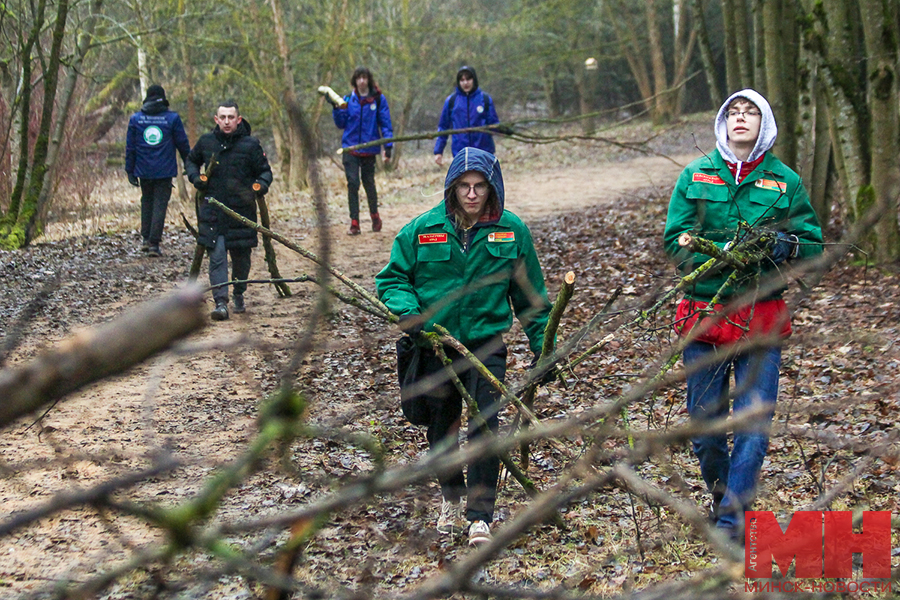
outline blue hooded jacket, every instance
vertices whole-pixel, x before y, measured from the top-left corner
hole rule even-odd
[[[477,75],[474,69],[464,65],[457,73],[457,83],[462,72],[470,73],[474,81],[473,89],[468,94],[460,88],[458,82],[455,92],[447,97],[444,103],[438,126],[438,131],[493,125],[500,122],[492,98],[479,88]],[[495,148],[493,137],[489,132],[469,132],[452,135],[451,151],[453,156],[466,147],[474,147],[494,154]],[[447,143],[447,136],[441,136],[436,139],[434,154],[442,154]]]
[[[332,117],[336,126],[344,130],[341,143],[344,148],[374,141],[380,139],[393,137],[392,127],[389,108],[386,97],[378,90],[361,100],[355,90],[343,98],[348,102],[345,109],[334,108]],[[372,146],[355,151],[363,155],[376,155],[380,152],[381,146]],[[393,143],[386,143],[385,148],[392,148]]]
[[[180,117],[176,112],[168,110],[168,102],[164,98],[149,100],[143,104],[141,111],[132,115],[129,121],[126,138],[126,173],[142,179],[161,179],[175,177],[177,173],[176,150],[181,154],[182,162],[186,161],[191,148]]]

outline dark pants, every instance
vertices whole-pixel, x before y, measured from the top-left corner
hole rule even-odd
[[[741,412],[758,403],[769,406],[771,410],[755,418],[756,427],[742,429],[734,434],[733,447],[730,454],[726,434],[699,436],[692,439],[694,452],[699,460],[703,479],[719,504],[716,526],[738,533],[743,525],[743,512],[750,508],[760,470],[765,457],[769,440],[768,434],[777,397],[781,356],[781,347],[760,350],[712,363],[687,376],[687,405],[690,418],[695,422],[723,418],[729,414],[729,377],[733,367],[736,387],[733,403],[734,418],[740,418]],[[685,368],[690,372],[697,364],[722,351],[708,343],[694,342],[685,347],[683,354]]]
[[[495,455],[488,455],[468,465],[467,479],[461,471],[439,476],[442,493],[445,500],[456,502],[464,495],[468,495],[466,516],[469,521],[480,520],[488,523],[492,522],[499,471],[499,458]],[[432,420],[427,430],[427,439],[433,452],[439,446],[449,453],[458,449],[458,437],[463,400],[453,382],[445,380],[440,385],[428,392]],[[498,430],[499,422],[497,414],[500,393],[474,369],[451,350],[447,350],[448,354],[454,361],[454,370],[458,373],[462,383],[476,402],[481,415],[495,434]],[[499,351],[483,359],[485,365],[499,381],[504,381],[506,368],[506,348],[502,345]],[[443,372],[443,364],[433,352],[425,352],[425,377],[431,374]],[[469,440],[476,440],[485,433],[471,418],[467,434]]]
[[[141,233],[142,239],[148,241],[150,245],[159,245],[163,231],[167,209],[172,190],[172,178],[152,179],[140,178],[141,195]]]
[[[347,181],[349,209],[351,220],[359,220],[359,195],[360,179],[365,190],[369,207],[369,211],[372,215],[378,212],[377,190],[375,184],[375,171],[376,155],[366,156],[355,156],[349,153],[343,153],[342,160]]]
[[[216,239],[215,248],[208,249],[209,257],[209,280],[211,285],[215,285],[229,281],[228,272],[227,255],[230,253],[232,265],[232,280],[246,280],[250,274],[252,248],[234,248],[226,250],[224,235],[219,235]],[[222,286],[213,289],[213,297],[217,305],[221,303],[227,303],[229,298],[228,286]],[[235,295],[243,295],[247,288],[247,283],[237,283],[233,286]]]

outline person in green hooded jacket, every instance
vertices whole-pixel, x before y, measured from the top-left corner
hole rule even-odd
[[[727,417],[731,399],[735,417],[758,404],[770,409],[754,420],[755,426],[735,431],[730,453],[726,434],[699,435],[691,439],[703,478],[713,498],[711,519],[737,541],[742,539],[744,511],[749,510],[768,445],[768,431],[777,398],[782,339],[791,334],[790,316],[782,295],[786,288],[786,265],[821,254],[822,231],[799,176],[770,152],[778,133],[774,116],[766,98],[750,88],[733,94],[720,108],[714,125],[718,150],[691,162],[680,175],[670,201],[664,235],[664,248],[684,276],[691,273],[711,257],[681,246],[678,239],[685,233],[708,240],[724,250],[753,239],[764,229],[768,240],[753,254],[765,257],[740,268],[726,267],[706,274],[687,288],[677,310],[675,328],[682,336],[691,336],[682,354],[687,378],[687,408],[693,423]],[[734,345],[764,338],[771,340],[738,352]],[[734,370],[735,392],[729,392],[729,378]],[[725,304],[730,307],[727,315],[721,315]]]
[[[511,328],[513,312],[522,324],[536,359],[540,354],[551,305],[530,232],[523,222],[504,207],[504,186],[499,162],[492,153],[469,147],[455,155],[446,176],[443,202],[403,227],[394,242],[389,262],[376,277],[377,295],[393,313],[401,317],[400,328],[414,337],[420,331],[440,324],[470,349],[501,382],[505,377],[507,351],[501,336]],[[466,478],[461,471],[439,477],[443,498],[437,530],[447,534],[462,524],[463,496],[467,496],[465,514],[470,545],[489,541],[500,464],[497,456],[487,456],[469,464]],[[451,450],[456,448],[463,400],[454,385],[445,378],[427,392],[430,421],[426,434],[430,448]],[[454,359],[454,369],[478,405],[479,412],[494,433],[498,428],[499,392],[449,347],[447,355]],[[425,365],[422,380],[433,374],[443,373],[443,366],[430,348],[423,348]],[[472,425],[467,435],[475,440],[482,432]]]

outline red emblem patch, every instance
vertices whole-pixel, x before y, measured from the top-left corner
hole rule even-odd
[[[716,185],[725,185],[725,181],[716,175],[710,175],[703,173],[694,173],[692,179],[693,182],[698,182],[711,184]]]
[[[446,243],[448,238],[447,233],[433,233],[431,234],[418,234],[418,243],[423,244]]]

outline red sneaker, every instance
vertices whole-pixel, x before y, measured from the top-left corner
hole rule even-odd
[[[348,233],[350,235],[359,235],[361,232],[358,220],[354,219],[351,222],[350,227]]]
[[[372,227],[372,232],[380,232],[382,229],[382,221],[378,213],[371,213]]]

